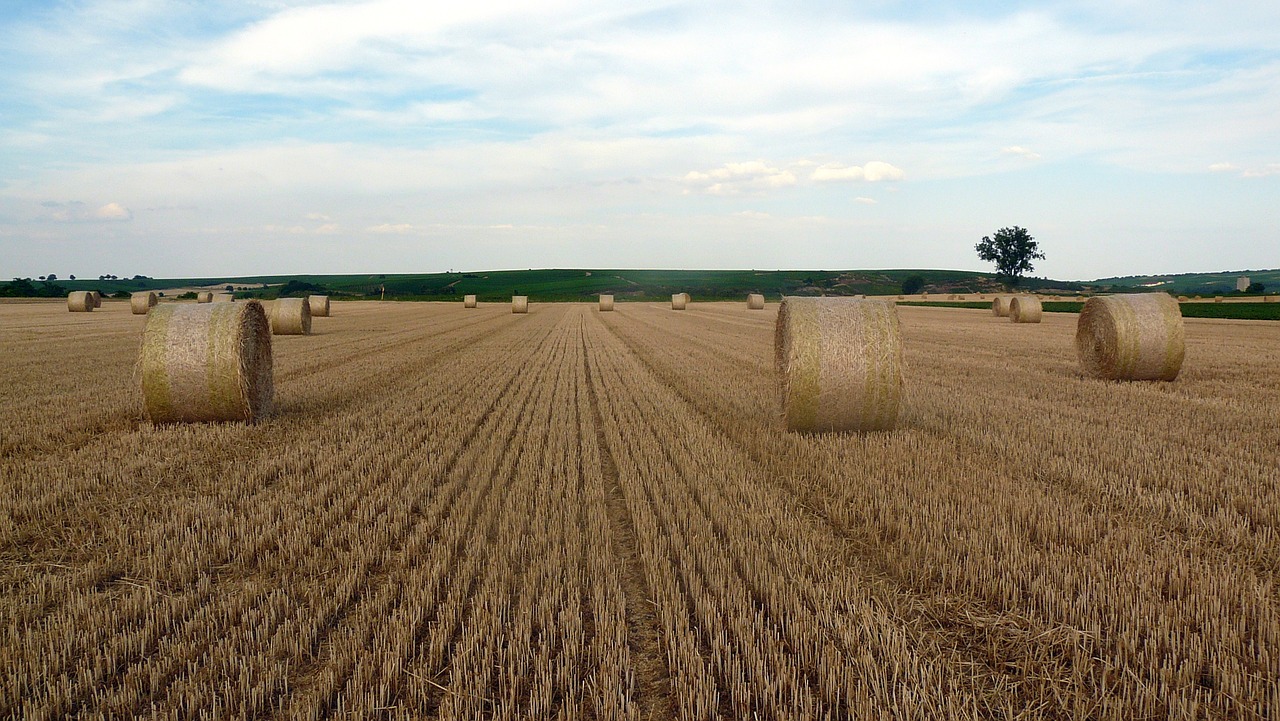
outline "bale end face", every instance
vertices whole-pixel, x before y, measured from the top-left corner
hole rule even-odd
[[[1087,300],[1079,316],[1075,343],[1082,368],[1087,375],[1110,380],[1175,380],[1185,357],[1184,325],[1177,301],[1165,293],[1141,294],[1093,297]]]
[[[140,355],[141,385],[144,417],[153,422],[254,421],[270,414],[273,402],[272,354],[270,325],[262,306],[256,300],[241,304],[171,304],[154,309],[147,318]]]
[[[902,390],[902,351],[896,305],[888,302],[838,298],[813,298],[783,297],[775,329],[775,364],[778,380],[778,394],[784,426],[790,431],[868,431],[892,429],[896,423]]]
[[[1013,323],[1040,323],[1042,319],[1042,305],[1040,299],[1034,296],[1019,296],[1010,300],[1008,316]]]
[[[68,312],[92,312],[97,306],[91,293],[87,291],[71,291],[67,297]]]
[[[527,296],[512,296],[512,310],[513,314],[527,314],[528,312],[529,304]]]
[[[613,311],[614,309],[614,296],[611,294],[603,294],[599,296],[598,310],[602,312]]]
[[[312,325],[310,309],[310,305],[305,298],[280,298],[273,302],[269,311],[269,318],[270,328],[273,335],[305,335],[310,334]]]

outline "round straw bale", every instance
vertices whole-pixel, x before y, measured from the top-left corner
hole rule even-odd
[[[95,290],[96,291],[90,291],[94,301],[94,308],[102,308],[102,297],[100,292]]]
[[[812,431],[885,430],[895,426],[902,389],[902,351],[896,305],[885,301],[829,297],[784,297],[780,306],[775,335],[775,360],[782,417],[787,430]]]
[[[67,300],[68,312],[91,312],[97,307],[95,303],[91,292],[87,291],[71,291],[68,295]]]
[[[197,292],[197,303],[203,304],[206,303],[211,303],[213,300],[213,293],[209,291]]]
[[[225,302],[234,302],[234,295],[230,293],[221,293],[214,296],[213,300],[218,303]]]
[[[1219,303],[1223,302],[1223,296],[1215,296],[1214,301],[1215,303]]]
[[[477,296],[473,294],[469,294],[464,296],[464,308],[477,308]]]
[[[599,311],[614,311],[614,296],[611,294],[601,294],[599,297],[599,303],[598,307]]]
[[[999,317],[1007,317],[1010,312],[1011,298],[1004,296],[996,296],[992,302],[992,307],[993,315]]]
[[[150,309],[158,303],[158,297],[155,292],[148,291],[132,292],[130,301],[132,314],[139,315],[143,315],[148,313]]]
[[[748,309],[753,310],[763,310],[765,307],[765,299],[763,294],[753,293],[748,295],[747,304]]]
[[[1038,297],[1030,295],[1012,297],[1009,304],[1009,316],[1011,321],[1015,323],[1040,323],[1042,319],[1042,304]]]
[[[273,302],[268,312],[271,332],[275,335],[305,335],[310,334],[312,325],[310,307],[306,298],[279,298]]]
[[[1174,380],[1180,371],[1185,351],[1184,328],[1178,303],[1165,292],[1093,297],[1087,300],[1079,316],[1075,342],[1081,365],[1087,374],[1111,380]]]
[[[1178,296],[1178,301],[1181,302],[1185,302],[1189,300],[1187,296],[1183,295],[1182,296]]]
[[[686,309],[688,298],[687,294],[683,293],[672,294],[671,303],[672,310],[682,310]]]
[[[307,301],[311,317],[328,317],[330,314],[330,303],[329,296],[325,295],[309,295]]]
[[[256,300],[241,304],[167,304],[152,310],[147,320],[140,353],[140,366],[144,416],[154,422],[178,422],[258,419],[271,412],[273,397],[272,354],[270,326],[262,307]]]
[[[513,314],[526,314],[528,311],[529,304],[527,296],[512,296],[512,310]]]

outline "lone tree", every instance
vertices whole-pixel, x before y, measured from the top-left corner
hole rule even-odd
[[[1031,260],[1045,258],[1044,254],[1038,251],[1038,244],[1026,229],[1016,226],[996,230],[993,237],[985,236],[975,247],[981,260],[995,263],[998,277],[1008,287],[1016,286],[1025,272],[1034,270]]]

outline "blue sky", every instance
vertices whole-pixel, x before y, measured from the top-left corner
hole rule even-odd
[[[0,278],[48,274],[184,276],[560,267],[851,268],[923,267],[989,269],[972,251],[980,237],[1010,224],[1029,228],[1047,255],[1035,274],[1063,278],[1280,267],[1280,16],[1280,3],[1103,1],[1018,3],[778,2],[419,2],[86,2],[6,2],[0,29]]]

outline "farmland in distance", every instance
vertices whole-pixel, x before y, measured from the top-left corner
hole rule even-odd
[[[1072,344],[1076,316],[1051,312],[1040,325],[1015,325],[977,309],[900,307],[907,386],[898,431],[860,435],[792,435],[777,430],[772,347],[776,304],[755,313],[738,303],[697,303],[680,313],[663,304],[623,303],[611,314],[585,304],[536,304],[522,317],[503,304],[341,302],[310,337],[274,337],[277,414],[263,423],[154,426],[141,420],[135,366],[143,321],[120,302],[72,315],[62,303],[0,304],[0,701],[0,717],[316,718],[815,719],[831,718],[1264,719],[1280,716],[1280,324],[1188,318],[1186,363],[1176,383],[1111,383],[1081,377]]]

